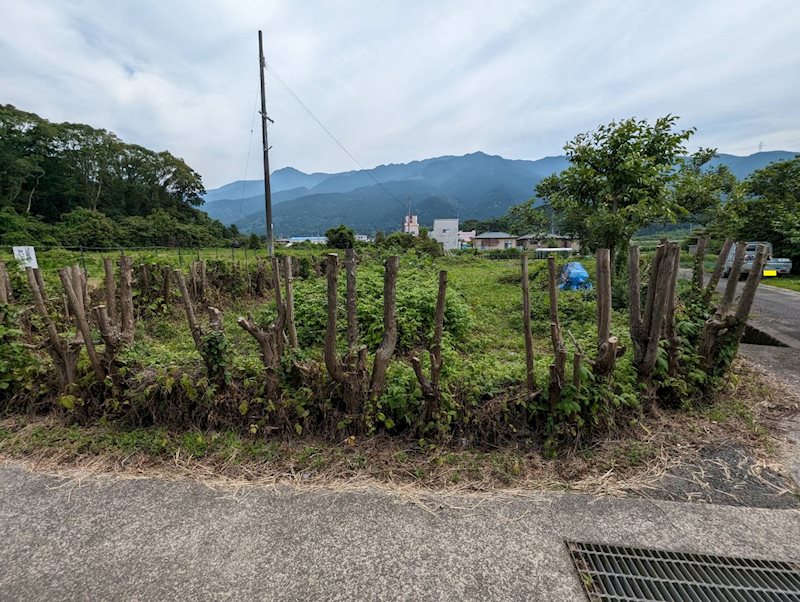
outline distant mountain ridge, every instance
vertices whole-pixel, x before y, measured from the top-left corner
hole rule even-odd
[[[311,235],[322,233],[329,227],[344,223],[359,232],[371,233],[378,229],[389,231],[399,229],[408,204],[424,226],[437,218],[483,219],[503,214],[509,207],[532,197],[536,185],[541,179],[566,168],[569,161],[563,156],[547,157],[537,160],[513,160],[476,151],[463,156],[443,156],[400,164],[381,165],[372,169],[332,173],[305,173],[291,167],[276,170],[271,176],[274,227],[277,235]],[[221,187],[207,191],[202,209],[227,225],[235,223],[242,232],[265,232],[263,180],[234,181]],[[797,153],[784,151],[768,151],[742,157],[720,153],[710,165],[726,164],[740,180],[773,162],[793,158]]]

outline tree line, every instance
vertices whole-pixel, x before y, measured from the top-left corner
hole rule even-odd
[[[11,105],[0,105],[0,241],[5,244],[53,244],[94,246],[127,245],[136,246],[159,245],[207,245],[239,235],[235,229],[227,228],[198,209],[205,191],[201,176],[181,159],[166,151],[158,152],[122,141],[114,133],[82,124],[51,122],[33,113],[23,111]]]

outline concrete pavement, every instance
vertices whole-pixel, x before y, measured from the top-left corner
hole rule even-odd
[[[0,591],[4,600],[219,600],[585,600],[564,542],[571,540],[800,561],[800,512],[632,499],[598,498],[573,494],[531,493],[523,497],[428,497],[424,503],[386,492],[299,491],[290,489],[214,490],[200,483],[88,478],[81,483],[29,472],[13,462],[0,469]]]

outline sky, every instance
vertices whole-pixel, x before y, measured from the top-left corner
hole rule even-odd
[[[256,110],[259,86],[257,29],[264,30],[267,83],[271,169],[292,166],[305,172],[335,172],[444,155],[460,155],[478,150],[508,158],[533,159],[560,154],[566,141],[603,123],[634,116],[651,120],[668,113],[680,115],[680,128],[698,128],[688,147],[715,147],[721,152],[744,155],[763,150],[800,150],[800,1],[694,0],[473,1],[469,0],[298,1],[178,0],[3,0],[0,4],[0,100],[54,121],[81,122],[113,131],[124,140],[177,155],[198,171],[209,189],[234,180],[261,178],[260,120]],[[307,113],[298,97],[357,161],[347,155]]]

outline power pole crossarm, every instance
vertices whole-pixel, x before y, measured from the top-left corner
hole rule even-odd
[[[265,79],[265,69],[266,65],[263,50],[263,39],[262,32],[260,29],[258,33],[259,47],[260,77],[261,109],[264,183],[266,222],[266,229],[268,252],[270,256],[274,256],[274,246],[272,216],[271,192],[269,162],[269,149],[267,127],[267,120],[272,121],[267,117],[266,106]]]

